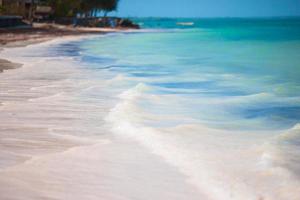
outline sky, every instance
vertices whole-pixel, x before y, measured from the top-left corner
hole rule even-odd
[[[116,14],[123,17],[258,17],[281,16],[300,16],[300,0],[120,0],[118,11]]]

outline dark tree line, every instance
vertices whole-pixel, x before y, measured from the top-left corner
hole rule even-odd
[[[45,0],[42,2],[46,5],[50,5],[53,9],[54,10],[53,15],[57,17],[71,17],[77,15],[75,14],[80,14],[86,16],[94,16],[98,13],[102,12],[104,16],[106,16],[108,12],[114,11],[117,10],[119,0]]]

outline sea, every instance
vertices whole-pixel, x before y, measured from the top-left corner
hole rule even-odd
[[[0,198],[5,199],[41,199],[172,200],[300,200],[300,18],[281,18],[133,18],[142,28],[141,30],[79,37],[63,38],[24,47],[3,49],[0,57],[24,64],[21,68],[0,73],[0,145]]]

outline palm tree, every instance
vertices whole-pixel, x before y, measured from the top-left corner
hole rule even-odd
[[[110,12],[117,10],[118,5],[119,1],[120,0],[105,0],[103,1],[102,2],[102,9],[104,12],[104,17],[106,17],[109,11]]]
[[[103,11],[104,12],[104,16],[107,16],[107,13],[113,11],[117,9],[118,4],[119,0],[83,0],[82,3],[82,7],[85,12],[90,12],[95,11],[99,12]]]

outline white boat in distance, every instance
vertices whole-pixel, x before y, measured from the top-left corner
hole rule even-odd
[[[187,26],[193,26],[194,24],[194,22],[179,22],[175,24],[178,24],[176,25]]]

